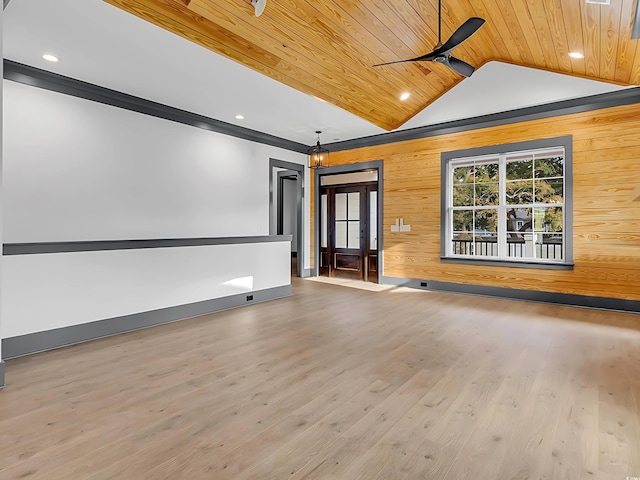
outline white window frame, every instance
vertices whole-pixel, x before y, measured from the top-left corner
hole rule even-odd
[[[548,139],[449,152],[442,152],[441,211],[441,261],[453,263],[476,263],[515,267],[573,269],[572,204],[572,137],[568,136]],[[518,207],[531,209],[543,207],[562,207],[563,218],[562,245],[563,259],[557,260],[541,258],[509,257],[507,237],[507,211],[514,206],[506,204],[506,163],[511,157],[532,154],[539,156],[564,150],[563,203],[535,203],[518,205]],[[498,214],[497,231],[497,256],[456,254],[453,250],[453,212],[457,210],[488,210],[496,209]],[[482,162],[499,162],[499,204],[495,206],[453,206],[453,172],[455,167]]]

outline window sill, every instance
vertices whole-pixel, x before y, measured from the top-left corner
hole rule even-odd
[[[574,263],[544,263],[536,262],[516,261],[492,260],[469,258],[445,257],[440,257],[441,263],[463,264],[476,265],[495,266],[517,268],[548,269],[549,270],[573,270],[574,266]]]

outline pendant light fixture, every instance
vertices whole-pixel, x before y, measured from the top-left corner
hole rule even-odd
[[[323,148],[320,144],[320,137],[321,131],[316,131],[317,137],[317,144],[308,151],[309,158],[308,163],[309,168],[314,169],[318,169],[325,168],[329,167],[329,150]]]

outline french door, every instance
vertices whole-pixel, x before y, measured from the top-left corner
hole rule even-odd
[[[319,271],[320,275],[355,279],[374,282],[378,282],[377,219],[377,183],[322,187],[320,213],[320,254]]]

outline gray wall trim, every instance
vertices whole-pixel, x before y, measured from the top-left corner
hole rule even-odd
[[[313,270],[311,269],[303,269],[302,276],[302,278],[308,278],[312,276],[313,274]]]
[[[640,37],[640,0],[637,0],[636,3],[634,20],[632,32],[631,37],[633,39],[639,39]]]
[[[2,389],[5,385],[5,362],[1,360],[0,361],[0,389]]]
[[[481,147],[442,152],[441,156],[442,160],[450,160],[456,158],[468,157],[495,154],[514,151],[556,147],[559,146],[571,147],[572,143],[572,134],[566,136],[554,137],[548,138],[509,143],[492,145]]]
[[[533,262],[489,260],[478,258],[467,258],[441,257],[440,260],[442,263],[475,265],[482,266],[496,266],[514,268],[546,269],[551,270],[574,270],[574,263],[545,263]]]
[[[441,223],[440,230],[441,262],[477,264],[481,262],[487,265],[551,269],[573,269],[573,148],[572,135],[503,144],[444,152],[441,153]],[[565,220],[565,261],[561,264],[552,264],[526,263],[503,261],[485,261],[474,259],[455,258],[446,256],[447,221],[448,217],[446,208],[448,188],[448,162],[452,159],[505,153],[515,151],[557,147],[562,145],[565,150],[565,156],[564,209],[563,213]]]
[[[188,125],[251,141],[301,153],[306,153],[310,147],[303,144],[278,137],[179,109],[71,78],[5,59],[4,64],[4,78],[12,81],[85,99]]]
[[[326,175],[357,172],[359,171],[376,169],[378,172],[378,186],[377,203],[378,225],[377,237],[378,239],[378,274],[379,282],[382,277],[384,270],[384,257],[383,253],[384,229],[384,213],[383,209],[384,187],[384,164],[383,159],[343,165],[333,166],[326,168],[314,170],[314,235],[315,239],[314,246],[314,266],[312,270],[312,276],[319,276],[319,255],[320,243],[319,239],[320,231],[319,227],[320,207],[320,196],[321,184],[320,177]]]
[[[315,172],[319,175],[327,175],[356,172],[364,170],[375,169],[381,169],[383,165],[383,160],[373,160],[357,163],[332,166],[326,168],[320,169],[316,169]],[[380,182],[381,176],[381,171],[380,170],[378,178]]]
[[[593,308],[629,312],[638,314],[640,310],[640,301],[613,298],[529,290],[456,283],[431,280],[425,280],[384,276],[381,282],[388,285],[400,286],[418,289],[478,295],[511,299]],[[426,283],[426,287],[421,284]]]
[[[286,170],[282,171],[277,171],[277,201],[276,218],[276,235],[282,235],[283,223],[284,220],[282,215],[283,213],[283,201],[284,197],[282,188],[284,179],[288,179],[292,177],[297,181],[298,177],[298,172],[291,170]]]
[[[274,180],[274,168],[281,168],[297,174],[296,185],[297,196],[296,200],[297,206],[297,257],[301,260],[297,262],[297,277],[303,277],[303,265],[305,257],[306,248],[305,243],[305,218],[304,214],[305,198],[305,174],[306,166],[302,164],[298,164],[273,158],[269,158],[269,231],[270,235],[277,235],[277,216],[274,215]]]
[[[157,248],[187,247],[194,246],[223,245],[281,242],[292,241],[292,235],[271,235],[266,236],[226,237],[196,238],[158,239],[124,240],[100,241],[54,242],[28,243],[8,243],[3,245],[3,255],[19,255],[42,254],[97,251]]]
[[[640,103],[640,87],[636,87],[618,91],[540,105],[538,106],[522,108],[503,112],[419,127],[337,142],[322,145],[331,151],[339,151],[393,143],[473,130],[483,128],[565,115],[631,104]]]
[[[84,342],[131,331],[163,324],[251,304],[289,296],[293,293],[291,285],[282,286],[187,304],[97,321],[8,338],[2,339],[2,351],[5,359],[13,358]],[[247,295],[253,295],[253,300],[247,301]]]

